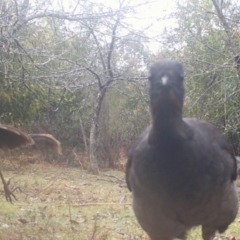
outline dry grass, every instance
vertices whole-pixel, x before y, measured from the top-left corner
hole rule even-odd
[[[44,163],[29,165],[20,165],[15,161],[10,163],[9,160],[4,160],[1,165],[6,179],[13,177],[11,184],[13,186],[20,186],[23,192],[16,193],[18,201],[13,204],[7,203],[2,193],[0,197],[1,206],[0,211],[0,240],[50,239],[111,240],[117,239],[148,240],[146,234],[141,230],[136,221],[130,205],[131,201],[131,196],[126,187],[124,177],[124,173],[115,171],[104,172],[98,176],[88,174],[84,170],[62,167],[58,167]],[[229,236],[233,235],[240,240],[240,231],[239,218],[231,226],[225,236]],[[200,230],[196,229],[189,234],[189,239],[194,240],[201,239]]]

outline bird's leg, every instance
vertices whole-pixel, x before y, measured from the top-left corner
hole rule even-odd
[[[12,202],[12,196],[17,202],[17,199],[14,193],[13,192],[18,189],[22,190],[18,187],[17,187],[12,190],[9,189],[10,181],[12,179],[10,179],[6,182],[1,171],[0,172],[0,176],[3,184],[5,196],[6,200],[10,202],[11,204]]]
[[[177,236],[177,240],[178,239],[186,240],[187,238],[187,233],[185,232],[183,232]]]
[[[204,226],[202,226],[202,234],[203,240],[212,240],[214,239],[216,230],[210,227]]]

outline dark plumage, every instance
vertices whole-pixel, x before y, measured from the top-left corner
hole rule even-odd
[[[43,142],[48,146],[53,149],[59,154],[61,154],[61,143],[55,138],[52,135],[48,134],[28,134],[18,129],[11,126],[0,124],[0,149],[7,151],[11,149],[15,149],[15,148],[28,146],[36,144],[36,145],[41,142]],[[13,192],[9,188],[10,181],[6,182],[3,176],[1,170],[0,172],[0,177],[3,183],[6,200],[12,202],[12,200],[11,196],[13,196],[16,200],[16,197]]]
[[[182,111],[184,96],[184,72],[180,63],[169,60],[163,60],[151,65],[149,78],[150,86],[149,93],[152,118],[152,124],[143,132],[130,150],[126,171],[126,177],[127,185],[133,196],[133,208],[138,221],[141,226],[148,234],[152,240],[171,240],[175,238],[186,239],[186,232],[196,225],[202,225],[202,236],[204,240],[213,240],[216,231],[224,232],[235,218],[238,210],[238,200],[234,182],[237,176],[236,159],[232,154],[225,138],[217,128],[206,122],[196,119],[182,118]]]

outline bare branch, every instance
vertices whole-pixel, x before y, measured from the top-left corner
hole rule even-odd
[[[225,31],[227,35],[228,40],[230,47],[230,49],[234,57],[234,60],[236,64],[237,72],[239,78],[240,80],[240,60],[239,51],[238,53],[237,48],[232,36],[234,35],[231,33],[231,29],[223,14],[216,1],[217,0],[212,0],[212,1],[217,12],[217,14],[220,20],[221,21]]]
[[[90,29],[91,31],[91,33],[97,45],[98,51],[100,58],[104,71],[106,71],[106,68],[103,55],[101,49],[100,44],[92,28]]]
[[[217,0],[212,0],[212,1],[217,12],[217,14],[220,20],[221,21],[228,38],[228,41],[232,52],[235,57],[238,54],[236,50],[237,49],[235,44],[232,38],[231,30],[230,27],[227,22],[226,19],[223,14],[216,1]]]
[[[96,77],[98,81],[99,89],[101,89],[103,87],[101,83],[101,80],[98,74],[89,68],[86,68],[86,70],[90,72]]]
[[[116,31],[120,21],[120,16],[121,12],[119,11],[117,18],[117,19],[113,28],[112,33],[112,37],[111,42],[109,48],[107,59],[107,62],[108,72],[110,76],[110,79],[108,80],[112,81],[113,79],[113,73],[111,67],[111,59],[112,53],[114,49],[114,46],[116,38]]]

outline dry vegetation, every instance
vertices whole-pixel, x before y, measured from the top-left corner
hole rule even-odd
[[[12,160],[17,156],[2,160],[1,166],[7,179],[11,177],[11,187],[18,186],[23,190],[16,193],[18,201],[13,204],[7,203],[1,190],[0,199],[1,204],[0,213],[0,240],[45,239],[76,239],[85,240],[140,239],[144,240],[148,239],[145,233],[141,230],[136,221],[131,208],[131,196],[126,187],[123,172],[111,171],[104,172],[97,176],[88,174],[86,171],[74,168],[67,168],[63,166],[55,166],[45,163],[40,163],[23,165],[26,159],[24,156],[18,156],[19,161]],[[229,239],[233,236],[240,240],[240,225],[239,217],[221,239]],[[201,240],[199,228],[189,234],[189,240]]]

